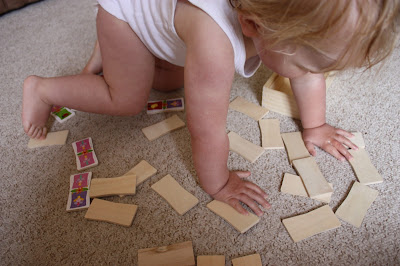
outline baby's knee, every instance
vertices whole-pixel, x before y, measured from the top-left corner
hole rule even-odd
[[[39,82],[41,78],[40,77],[33,75],[31,75],[26,78],[25,79],[23,84],[23,88],[26,89],[36,88],[37,87]]]

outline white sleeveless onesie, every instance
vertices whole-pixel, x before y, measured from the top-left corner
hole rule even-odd
[[[98,0],[98,2],[107,12],[121,20],[127,22],[136,34],[153,55],[172,64],[179,66],[184,66],[186,55],[186,45],[180,38],[177,33],[174,26],[174,17],[177,0]],[[228,0],[189,0],[193,5],[201,9],[211,17],[221,28],[225,33],[231,42],[234,52],[235,69],[238,74],[244,77],[249,77],[253,75],[261,64],[260,58],[256,56],[246,60],[246,54],[242,31],[235,11],[230,5]]]

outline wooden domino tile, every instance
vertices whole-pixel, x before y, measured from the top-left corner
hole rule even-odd
[[[91,183],[90,196],[92,198],[109,196],[116,195],[134,195],[136,192],[136,175],[132,174],[133,175],[128,175],[119,177],[111,178],[100,178],[92,179]]]
[[[361,132],[353,132],[351,133],[355,136],[347,139],[349,139],[349,140],[355,144],[358,148],[362,148],[363,149],[365,148],[365,144],[364,139]],[[350,148],[345,145],[344,146],[348,148]]]
[[[280,121],[277,119],[266,119],[264,120],[259,120],[260,130],[261,128],[262,140],[262,147],[266,149],[284,149],[284,143],[283,143],[280,131]]]
[[[340,205],[335,214],[341,219],[357,227],[360,227],[369,207],[370,207],[377,197],[379,193],[378,191],[367,186],[359,183],[355,182],[352,187],[349,193],[344,202]]]
[[[85,216],[86,219],[91,220],[102,221],[116,224],[128,227],[132,224],[134,218],[138,207],[137,205],[129,204],[115,203],[95,198],[92,202]]]
[[[249,141],[243,138],[234,132],[231,131],[228,135],[229,141],[229,146],[230,150],[236,153],[237,153],[252,163],[254,163],[265,151],[265,149],[252,143]]]
[[[67,130],[63,130],[65,131],[51,132],[47,133],[46,138],[43,140],[34,139],[30,139],[28,143],[28,148],[35,148],[47,146],[60,145],[64,145],[66,142],[68,135],[69,131]]]
[[[310,198],[315,198],[323,195],[330,194],[334,191],[333,190],[328,183],[322,174],[314,158],[313,157],[303,158],[304,159],[294,160],[293,163],[294,167],[302,179],[304,185]]]
[[[340,222],[328,204],[324,206],[319,208],[308,213],[285,219],[281,220],[294,242],[298,242],[312,236],[341,226]]]
[[[237,258],[232,260],[232,262],[233,266],[262,266],[262,263],[261,258],[259,254],[252,254],[254,255],[250,255],[242,257]]]
[[[83,139],[72,143],[73,148],[75,153],[76,161],[78,170],[82,170],[93,167],[98,165],[98,160],[96,154],[95,154],[92,140],[89,136],[89,138]]]
[[[348,161],[351,165],[359,182],[362,184],[367,185],[380,183],[384,182],[382,177],[372,163],[365,149],[361,149],[355,150],[349,149],[349,153],[354,157]]]
[[[147,138],[151,141],[152,141],[169,133],[170,132],[183,127],[185,126],[185,123],[176,115],[174,115],[160,122],[150,126],[142,129],[142,131]]]
[[[288,154],[290,165],[295,160],[301,159],[303,158],[310,157],[310,155],[306,147],[302,138],[301,132],[292,132],[288,133],[282,133],[281,135],[285,145]]]
[[[188,240],[187,242],[179,243],[167,246],[142,249],[138,249],[138,266],[178,266],[176,265],[195,266],[195,260],[194,256],[192,242]]]
[[[89,208],[90,204],[90,191],[89,191],[91,183],[92,172],[87,172],[85,173],[81,173],[70,176],[70,187],[66,210],[69,212],[70,211],[80,210]]]
[[[171,175],[166,175],[166,176],[151,186],[151,188],[157,192],[161,196],[171,205],[173,209],[181,215],[185,214],[189,210],[198,204],[199,200],[194,196],[183,188]]]
[[[225,266],[225,256],[223,255],[200,255],[202,256],[197,256],[197,266]]]
[[[236,99],[229,104],[229,108],[233,110],[238,111],[245,114],[254,119],[257,121],[263,118],[269,111],[269,110],[263,107],[256,104],[252,103],[241,97],[237,97]]]
[[[220,201],[214,200],[208,204],[207,203],[207,207],[213,212],[225,220],[241,233],[244,233],[257,224],[260,220],[260,218],[252,213],[249,213],[249,215],[245,215],[238,212],[232,207],[229,205]]]
[[[308,195],[305,188],[300,176],[295,175],[287,173],[285,173],[283,179],[281,187],[281,192],[284,193],[293,195],[300,196],[308,197]]]
[[[124,174],[127,175],[136,174],[136,186],[140,185],[142,183],[149,178],[157,173],[157,169],[156,169],[147,162],[148,161],[143,160],[139,163],[129,171],[126,173]]]

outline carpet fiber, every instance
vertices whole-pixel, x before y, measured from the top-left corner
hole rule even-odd
[[[186,127],[149,143],[140,129],[165,119],[172,114],[147,115],[145,111],[135,117],[116,117],[79,112],[63,125],[50,118],[49,127],[51,131],[70,130],[66,146],[27,149],[28,138],[23,131],[20,119],[23,81],[28,75],[51,76],[78,74],[88,59],[96,39],[95,22],[95,2],[91,0],[46,0],[0,16],[0,127],[0,174],[0,256],[2,265],[74,265],[89,264],[136,265],[138,249],[160,246],[192,240],[195,255],[225,254],[227,266],[233,258],[256,253],[260,254],[264,265],[312,265],[316,264],[335,265],[392,265],[400,263],[399,165],[400,151],[400,87],[399,83],[400,53],[398,48],[384,65],[369,71],[346,71],[338,74],[328,91],[327,104],[327,120],[330,124],[351,131],[363,132],[367,150],[373,163],[384,178],[384,183],[370,186],[379,191],[379,196],[369,209],[361,227],[357,228],[343,221],[341,227],[312,237],[294,244],[280,220],[307,212],[323,205],[316,200],[279,193],[283,173],[296,173],[289,164],[285,150],[269,150],[252,164],[236,154],[230,153],[228,164],[230,169],[249,170],[253,173],[249,178],[268,192],[272,208],[266,212],[257,225],[243,235],[205,207],[212,200],[198,185],[191,157],[190,136]],[[94,178],[119,177],[144,159],[158,169],[157,174],[139,186],[135,196],[105,198],[110,201],[135,204],[139,206],[133,225],[128,228],[103,222],[84,220],[85,210],[69,213],[65,211],[68,194],[70,175],[77,173],[75,159],[71,142],[91,136],[100,165],[91,169]],[[319,149],[316,161],[326,179],[334,185],[334,192],[330,206],[335,211],[344,199],[356,178],[349,164],[340,162]],[[171,174],[180,184],[199,199],[200,204],[182,216],[178,215],[150,186],[167,174]],[[262,87],[272,72],[262,67],[251,79],[235,78],[230,100],[241,96],[254,103],[261,103]],[[227,131],[234,131],[251,142],[261,145],[261,137],[258,123],[241,113],[230,110],[228,116]],[[299,121],[271,112],[265,118],[279,118],[282,132],[299,131]],[[184,91],[180,90],[169,94],[152,91],[149,99],[154,100],[184,96]],[[181,112],[177,115],[186,122],[185,112]]]

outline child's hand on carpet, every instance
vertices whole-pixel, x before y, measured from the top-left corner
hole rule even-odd
[[[321,126],[313,128],[304,129],[302,134],[305,145],[311,155],[315,156],[316,152],[314,146],[315,145],[321,148],[339,160],[344,161],[345,159],[350,160],[352,157],[345,146],[343,144],[353,149],[357,150],[359,148],[348,139],[354,135],[342,129],[336,128],[326,123]]]
[[[230,205],[234,208],[240,213],[247,215],[248,213],[242,206],[239,202],[242,202],[251,208],[258,216],[262,216],[263,212],[259,207],[258,204],[262,206],[266,209],[269,209],[271,205],[270,205],[266,199],[268,196],[260,187],[248,181],[241,179],[248,177],[251,173],[247,171],[230,171],[229,179],[223,188],[217,193],[213,195],[214,199],[224,202]]]

